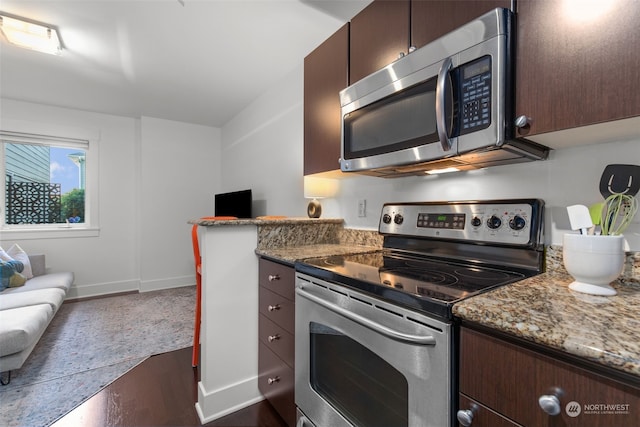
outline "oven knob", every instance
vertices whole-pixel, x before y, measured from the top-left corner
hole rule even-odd
[[[502,219],[495,215],[493,215],[488,219],[487,224],[487,226],[491,229],[498,229],[502,224]]]
[[[399,225],[403,223],[404,219],[402,215],[400,214],[396,214],[394,218],[394,222]]]
[[[472,218],[471,223],[471,225],[475,227],[479,227],[482,223],[481,219],[480,218],[476,216],[477,217]]]
[[[510,219],[509,224],[510,228],[514,230],[521,230],[525,227],[526,223],[525,219],[519,215],[515,215],[514,217]]]
[[[392,217],[388,214],[385,213],[382,218],[383,223],[388,224],[390,224],[392,219]]]

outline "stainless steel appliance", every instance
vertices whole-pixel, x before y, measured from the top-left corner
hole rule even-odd
[[[342,120],[341,170],[345,172],[357,172],[386,177],[420,174],[427,170],[455,167],[460,170],[465,170],[525,161],[545,159],[548,154],[548,148],[529,141],[514,139],[515,118],[513,113],[512,11],[498,8],[402,58],[340,92]]]
[[[452,315],[452,304],[477,294],[540,273],[543,265],[543,201],[535,199],[384,204],[378,229],[384,236],[383,249],[373,253],[315,258],[296,263],[295,399],[299,410],[299,426],[335,427],[344,426],[395,426],[444,427],[454,425],[454,414],[457,404],[456,391],[457,326]]]

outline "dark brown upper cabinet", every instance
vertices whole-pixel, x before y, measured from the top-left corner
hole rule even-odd
[[[398,59],[399,57],[408,53],[410,41],[409,21],[410,17],[410,0],[376,0],[366,7],[351,20],[351,27],[349,45],[350,68],[349,81],[352,84]]]
[[[518,130],[520,136],[528,136],[638,116],[640,115],[640,55],[638,51],[640,40],[640,1],[633,0],[593,3],[586,7],[578,2],[562,2],[555,0],[517,1],[516,112],[529,118],[529,125]],[[598,6],[610,6],[609,10],[602,10],[600,15],[585,17],[584,12],[597,12]],[[566,4],[575,4],[575,10],[566,9]]]
[[[511,4],[511,0],[489,0],[485,1],[469,0],[459,0],[453,1],[449,0],[419,1],[411,1],[411,45],[417,48],[421,47],[453,30],[498,7],[510,9]]]
[[[304,59],[304,175],[331,171],[339,169],[339,163],[341,136],[341,122],[339,92],[348,85],[348,66],[349,24],[345,24]]]
[[[412,49],[421,47],[466,23],[497,7],[510,8],[510,0],[488,0],[484,1],[464,0],[431,0],[427,1],[391,0],[375,0],[351,20],[350,53],[350,85],[409,53]]]

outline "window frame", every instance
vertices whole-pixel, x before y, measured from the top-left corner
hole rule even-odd
[[[98,237],[100,232],[99,219],[99,132],[85,129],[66,127],[54,124],[29,122],[20,120],[4,119],[0,125],[0,183],[2,190],[0,197],[0,231],[2,235],[1,240],[12,240],[79,237]],[[5,154],[4,143],[18,143],[75,148],[80,148],[85,151],[86,160],[85,181],[85,223],[45,224],[5,224],[6,196],[6,187]]]

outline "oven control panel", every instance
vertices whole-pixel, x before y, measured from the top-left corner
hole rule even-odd
[[[481,242],[500,244],[529,245],[541,243],[544,203],[538,199],[520,199],[515,200],[452,202],[389,203],[383,206],[379,227],[380,234],[395,235]]]

